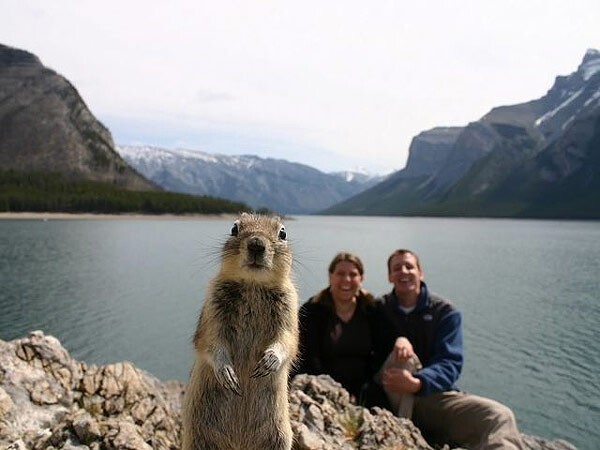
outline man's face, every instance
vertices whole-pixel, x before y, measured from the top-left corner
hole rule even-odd
[[[399,254],[393,256],[390,263],[388,278],[390,282],[394,284],[394,290],[397,296],[407,296],[418,295],[420,291],[420,283],[423,279],[423,273],[419,268],[415,256],[409,253]]]

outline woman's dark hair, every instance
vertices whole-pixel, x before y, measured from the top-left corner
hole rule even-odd
[[[338,263],[345,261],[350,262],[354,264],[358,270],[361,276],[364,276],[364,267],[361,259],[357,256],[351,253],[347,252],[340,252],[334,257],[329,266],[328,270],[331,275],[334,271]]]

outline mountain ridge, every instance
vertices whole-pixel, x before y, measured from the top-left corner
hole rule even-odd
[[[254,155],[232,155],[216,154],[184,149],[166,149],[154,146],[130,146],[118,145],[117,150],[128,163],[149,179],[169,191],[215,196],[235,201],[241,201],[257,209],[265,208],[283,214],[307,214],[317,211],[349,197],[379,181],[382,177],[372,177],[359,172],[340,172],[327,174],[311,166],[276,158],[264,158]]]
[[[597,137],[600,129],[600,51],[589,49],[576,71],[566,76],[557,76],[553,85],[541,98],[513,105],[495,107],[478,120],[456,129],[452,139],[446,139],[435,163],[424,164],[416,172],[412,166],[422,148],[422,142],[440,131],[441,127],[425,131],[413,138],[406,167],[390,176],[386,181],[320,213],[326,214],[339,214],[516,217],[600,219],[600,206],[593,199],[600,195],[597,187],[600,170],[597,155],[600,151]],[[573,171],[584,173],[587,184],[566,181],[568,177],[575,176]],[[554,181],[539,174],[549,171],[548,160],[554,163]]]
[[[115,151],[110,131],[94,117],[74,86],[63,76],[43,65],[38,57],[26,51],[0,44],[0,166],[4,170],[56,172],[73,179],[107,182],[130,190],[158,190],[156,186],[129,167]]]
[[[356,172],[324,173],[312,167],[279,159],[247,155],[220,155],[187,150],[168,150],[155,147],[154,160],[131,153],[128,160],[120,154],[123,146],[115,147],[110,131],[94,117],[74,86],[65,78],[42,64],[40,59],[29,52],[0,44],[0,169],[5,171],[59,173],[68,182],[75,180],[102,182],[134,191],[166,190],[196,195],[213,196],[247,204],[256,209],[267,209],[284,214],[311,214],[421,215],[562,218],[600,218],[599,186],[600,169],[598,135],[600,131],[600,51],[589,48],[574,73],[555,77],[554,83],[542,97],[518,104],[493,107],[488,113],[462,127],[438,127],[418,133],[411,142],[406,167],[385,177],[373,177]]]

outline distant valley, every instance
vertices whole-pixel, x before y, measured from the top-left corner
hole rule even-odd
[[[358,172],[325,173],[309,166],[280,159],[264,158],[252,155],[226,155],[187,150],[173,150],[144,146],[117,146],[117,150],[127,163],[150,180],[169,191],[200,195],[208,195],[245,203],[257,210],[266,209],[282,214],[305,214],[317,212],[334,205],[380,182],[384,177],[372,176]]]

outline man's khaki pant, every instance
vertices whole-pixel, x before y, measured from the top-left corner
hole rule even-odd
[[[425,396],[416,396],[414,406],[412,420],[422,431],[427,437],[432,436],[434,440],[441,442],[455,442],[469,449],[525,449],[513,412],[504,405],[494,400],[457,391],[449,391]]]
[[[398,417],[411,418],[428,439],[437,443],[455,443],[470,449],[486,450],[499,449],[525,449],[513,412],[504,405],[494,400],[458,391],[451,391],[422,396],[407,394],[400,394],[386,391],[390,404]],[[416,355],[403,364],[394,363],[390,355],[375,379],[380,383],[382,372],[389,367],[399,367],[414,372],[422,367]]]

